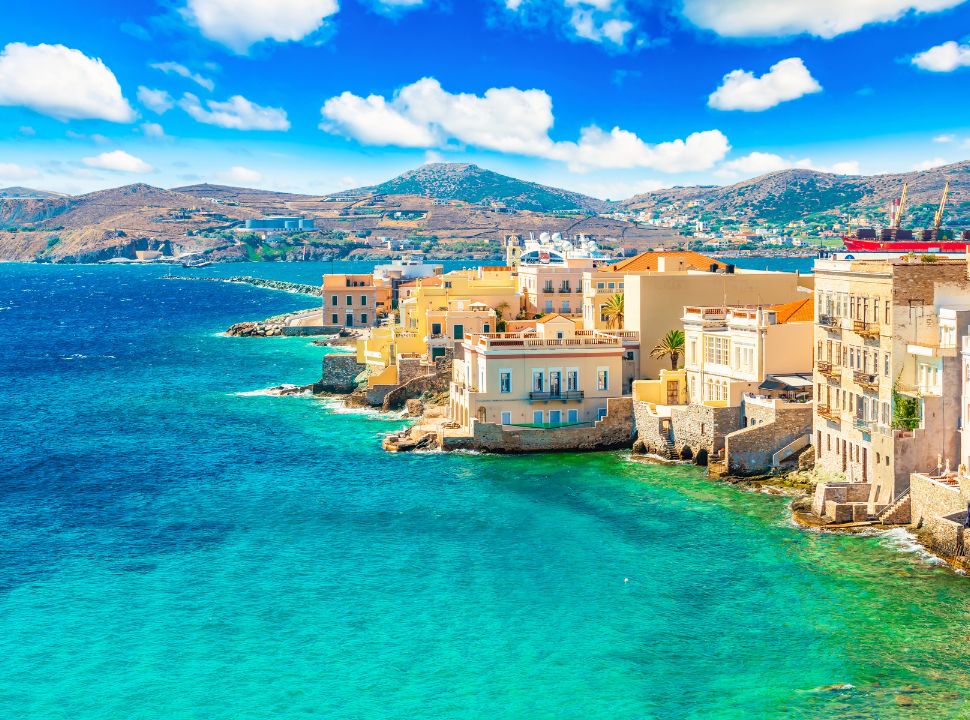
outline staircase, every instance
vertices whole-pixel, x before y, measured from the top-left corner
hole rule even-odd
[[[877,515],[880,524],[893,525],[909,524],[911,521],[911,495],[908,489],[892,500],[894,501]]]
[[[667,438],[663,447],[659,450],[659,454],[669,460],[679,460],[680,458],[672,441]]]
[[[811,434],[805,434],[798,437],[773,454],[772,459],[772,469],[777,470],[788,460],[797,453],[807,447],[811,442]]]

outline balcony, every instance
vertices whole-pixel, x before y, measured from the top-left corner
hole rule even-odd
[[[562,294],[571,294],[574,292],[569,286],[559,287],[558,292]]]
[[[816,362],[816,367],[819,373],[831,380],[837,380],[841,379],[841,370],[830,361],[820,360]]]
[[[830,329],[836,330],[841,328],[841,326],[838,318],[834,316],[826,314],[819,314],[818,325]]]
[[[564,391],[553,392],[543,391],[530,391],[529,396],[530,403],[539,401],[543,402],[554,401],[572,401],[570,400],[581,401],[584,399],[584,391],[580,390],[568,390]]]
[[[816,413],[821,417],[833,422],[840,423],[841,419],[840,413],[828,405],[818,405],[816,408]]]
[[[863,418],[858,417],[854,417],[853,422],[853,426],[855,429],[867,434],[871,433],[872,422]]]
[[[859,371],[855,371],[853,375],[854,382],[864,388],[866,391],[877,392],[879,388],[879,375],[872,373],[867,373]]]
[[[857,334],[866,339],[878,339],[880,336],[880,327],[878,323],[864,321],[862,320],[853,320],[853,331]]]

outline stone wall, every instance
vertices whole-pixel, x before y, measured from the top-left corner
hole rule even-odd
[[[681,459],[693,460],[698,464],[704,465],[723,450],[727,434],[740,428],[741,407],[713,407],[697,404],[681,406],[669,406],[669,416],[674,454]],[[643,443],[647,452],[665,454],[668,437],[661,429],[666,425],[663,418],[651,413],[649,403],[635,402],[635,413],[638,437]]]
[[[500,453],[516,453],[574,451],[590,451],[629,448],[633,442],[633,407],[631,398],[612,398],[607,401],[607,415],[590,427],[568,427],[551,429],[527,428],[505,429],[500,425],[473,420],[473,432],[472,436],[452,437],[439,435],[439,443],[444,450],[471,449]]]
[[[425,395],[436,393],[449,392],[451,377],[451,369],[447,368],[430,375],[416,377],[396,387],[384,396],[381,409],[386,412],[403,408],[409,399],[419,398]]]
[[[812,433],[812,406],[767,407],[753,403],[745,403],[747,420],[754,421],[749,426],[728,434],[725,439],[725,458],[729,473],[733,475],[749,475],[772,471],[772,456],[794,440]]]
[[[322,375],[320,380],[314,387],[314,392],[321,393],[330,393],[349,394],[357,389],[356,379],[366,368],[365,364],[358,363],[355,354],[336,353],[324,356],[322,364]]]
[[[953,488],[932,480],[921,474],[912,474],[910,481],[911,517],[913,525],[923,528],[923,536],[933,549],[943,555],[949,557],[966,554],[966,542],[970,535],[964,527],[967,518],[968,498],[959,488]]]

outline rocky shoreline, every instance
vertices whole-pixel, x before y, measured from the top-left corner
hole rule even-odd
[[[220,282],[238,284],[247,284],[252,286],[296,294],[301,294],[316,297],[322,297],[322,286],[317,286],[293,282],[267,279],[250,276],[234,276],[226,278],[194,276],[170,275],[164,275],[160,279],[169,280]]]

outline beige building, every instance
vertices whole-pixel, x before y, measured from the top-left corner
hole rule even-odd
[[[323,276],[322,299],[323,324],[356,328],[377,326],[380,318],[386,315],[390,309],[392,291],[390,286],[378,281],[370,274],[329,274]]]
[[[815,267],[816,283],[815,367],[816,399],[814,434],[817,467],[835,480],[816,494],[816,511],[843,519],[864,519],[875,516],[908,491],[911,474],[949,462],[955,467],[959,458],[958,424],[963,413],[961,395],[963,373],[959,350],[970,319],[970,286],[967,263],[955,260],[906,257],[893,260],[818,260]]]
[[[522,311],[529,317],[540,314],[578,315],[582,313],[583,305],[583,281],[584,273],[593,270],[596,266],[594,259],[580,258],[578,259],[565,259],[562,263],[548,264],[523,264],[517,268],[518,285],[522,300]]]
[[[679,262],[672,270],[667,262],[658,263],[658,270],[638,270],[616,275],[623,280],[625,300],[624,329],[639,333],[641,345],[639,378],[655,378],[664,367],[669,367],[669,361],[651,357],[650,351],[671,330],[681,328],[684,306],[691,305],[701,307],[712,306],[773,305],[800,301],[809,297],[814,286],[813,277],[792,273],[737,270],[730,266],[722,268],[713,261],[715,271],[686,268]],[[658,256],[665,253],[650,253]]]
[[[591,426],[607,414],[607,400],[623,396],[624,358],[633,337],[577,329],[575,321],[557,314],[538,321],[534,332],[480,334],[466,338],[453,365],[453,379],[451,385],[450,418],[464,429],[472,430],[474,421],[504,426],[521,426],[545,428]]]
[[[812,389],[812,348],[814,321],[813,299],[809,297],[795,302],[775,306],[713,307],[686,306],[684,310],[683,323],[685,338],[685,364],[688,394],[691,402],[720,406],[740,406],[746,393],[798,401],[810,400]]]

